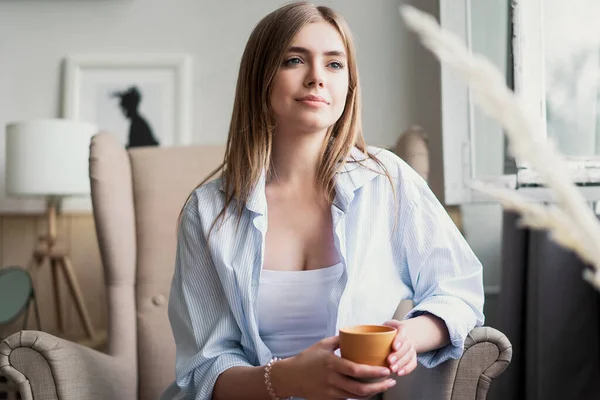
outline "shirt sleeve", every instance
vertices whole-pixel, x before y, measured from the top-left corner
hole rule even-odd
[[[454,223],[425,182],[418,177],[403,184],[401,189],[402,201],[407,202],[400,216],[400,225],[403,237],[402,242],[403,263],[408,270],[414,293],[413,300],[415,306],[404,318],[409,319],[427,313],[433,314],[444,321],[448,330],[451,343],[440,349],[424,353],[418,355],[418,361],[427,368],[432,368],[449,359],[457,359],[462,356],[466,337],[474,327],[483,325],[484,319],[483,310],[484,296],[481,264]]]
[[[176,345],[176,383],[187,399],[210,399],[216,380],[221,373],[234,366],[251,366],[240,346],[241,331],[235,321],[220,280],[210,255],[200,218],[197,197],[193,195],[182,212],[178,233],[175,268],[171,286],[168,313]]]

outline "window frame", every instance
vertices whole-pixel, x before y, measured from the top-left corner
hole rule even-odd
[[[516,159],[516,174],[509,174],[486,177],[476,177],[475,160],[474,110],[476,106],[466,85],[449,68],[442,64],[441,68],[442,140],[443,146],[444,201],[446,205],[454,205],[490,202],[490,198],[470,189],[469,184],[474,180],[483,181],[515,190],[522,194],[541,202],[550,202],[553,198],[552,193],[544,186],[542,181],[532,168],[525,162]],[[536,117],[539,130],[545,136],[547,131],[546,110],[546,77],[544,53],[544,0],[511,0],[512,15],[508,16],[512,24],[513,33],[512,42],[512,71],[515,91],[521,98],[525,107]],[[593,202],[600,200],[600,156],[580,157],[565,157],[573,181],[579,186],[586,200]],[[443,28],[454,33],[472,50],[471,31],[471,0],[440,0],[440,23]]]

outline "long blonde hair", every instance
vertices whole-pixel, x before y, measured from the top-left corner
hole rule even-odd
[[[250,36],[242,56],[225,154],[223,163],[200,183],[198,188],[220,172],[225,193],[225,206],[213,223],[213,228],[217,221],[224,218],[226,210],[235,199],[235,210],[240,218],[249,195],[265,170],[268,179],[271,173],[271,154],[275,124],[270,104],[270,99],[274,81],[294,37],[308,24],[318,22],[328,22],[339,32],[346,49],[349,77],[347,98],[343,113],[333,126],[329,128],[321,150],[321,160],[317,173],[317,181],[328,201],[332,203],[335,195],[335,175],[344,164],[353,146],[366,153],[366,144],[362,134],[360,86],[354,41],[345,20],[329,7],[315,5],[305,2],[294,2],[283,6],[264,17],[256,26]],[[383,166],[375,156],[368,155]]]

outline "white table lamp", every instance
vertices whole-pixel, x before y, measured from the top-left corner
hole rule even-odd
[[[57,250],[56,215],[60,208],[60,199],[69,196],[81,196],[88,195],[90,191],[89,174],[89,149],[92,137],[98,129],[91,123],[59,119],[46,119],[11,123],[6,126],[6,190],[9,195],[46,198],[47,204],[48,233],[40,237],[41,247],[35,250],[33,259],[38,266],[30,272],[34,273],[48,260],[52,268],[52,272],[59,329],[64,333],[64,317],[57,292],[57,280],[61,269],[74,298],[77,309],[88,337],[94,339],[95,334],[67,253]]]
[[[6,134],[6,187],[8,195],[25,196],[58,197],[87,195],[90,191],[88,170],[90,138],[98,131],[96,127],[90,123],[56,119],[54,120],[40,120],[7,124]]]

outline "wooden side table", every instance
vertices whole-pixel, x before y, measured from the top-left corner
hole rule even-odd
[[[31,277],[29,273],[26,269],[16,266],[0,268],[0,325],[6,325],[16,320],[24,313],[24,320],[23,329],[26,329],[29,313],[30,305],[33,304],[37,326],[37,330],[41,330],[41,326],[35,293]]]
[[[24,314],[23,330],[27,326],[29,311],[33,303],[38,330],[42,330],[34,290],[31,278],[27,270],[23,268],[15,266],[0,268],[0,325],[8,324],[16,320]],[[21,398],[17,385],[8,380],[5,376],[0,375],[0,399],[5,400],[20,400]]]

